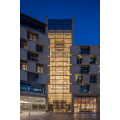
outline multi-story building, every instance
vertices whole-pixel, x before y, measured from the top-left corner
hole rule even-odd
[[[74,41],[74,18],[70,19],[48,19],[46,16],[46,24],[48,24],[48,36],[50,39],[50,85],[48,85],[48,109],[49,111],[58,112],[71,112],[72,104],[72,94],[70,91],[70,53],[70,45],[71,47]]]
[[[46,34],[45,27],[47,25],[35,19],[23,14],[21,14],[20,17],[20,97],[21,107],[21,111],[26,110],[30,110],[28,109],[35,110],[46,110],[47,94],[47,84],[51,83],[50,82],[50,78],[49,74],[50,70],[49,68],[50,60],[49,54],[50,56],[50,48],[49,50],[50,41]]]
[[[21,78],[21,110],[29,109],[34,110],[40,110],[56,112],[100,112],[100,46],[94,45],[85,45],[87,46],[79,45],[74,45],[74,18],[70,19],[51,19],[45,18],[45,24],[35,19],[25,15],[21,13],[21,37],[20,35],[21,46],[20,50],[21,68],[20,74]]]
[[[89,111],[96,112],[100,112],[100,46],[94,45],[90,45],[82,46],[84,45],[77,46],[75,45],[70,47],[70,55],[71,53],[70,60],[70,65],[71,63],[70,69],[70,73],[72,74],[70,77],[70,82],[72,83],[70,87],[70,91],[72,94],[72,108],[75,108],[71,110],[75,111],[73,112]]]

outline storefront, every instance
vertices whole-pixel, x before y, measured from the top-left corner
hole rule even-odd
[[[98,112],[98,102],[96,101],[98,101],[97,97],[74,97],[74,112]]]
[[[33,111],[45,111],[46,109],[45,110],[46,103],[46,99],[44,97],[40,97],[26,96],[21,95],[20,98],[20,108],[21,112],[24,111],[30,111],[28,110]]]

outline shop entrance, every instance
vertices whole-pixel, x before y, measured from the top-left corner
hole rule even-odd
[[[68,101],[66,100],[53,100],[53,103],[49,103],[49,111],[54,112],[71,112],[71,104],[66,102]]]
[[[41,97],[25,96],[20,96],[20,108],[21,112],[24,111],[30,111],[28,110],[33,111],[45,111],[45,109],[46,103],[45,98]]]

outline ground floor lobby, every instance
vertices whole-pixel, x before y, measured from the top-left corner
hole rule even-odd
[[[28,111],[44,111],[45,113],[46,109],[46,98],[44,97],[39,97],[31,96],[21,95],[20,98],[20,110],[21,112]]]
[[[66,101],[64,100],[56,100],[52,103],[50,103],[48,102],[48,98],[36,96],[21,95],[20,98],[20,111],[21,113],[27,111],[40,112],[38,111],[45,112],[62,113],[73,113],[90,112],[95,113],[99,112],[99,104],[101,104],[97,101],[99,101],[99,98],[96,96],[97,97],[89,96],[90,97],[86,96],[74,96],[72,102],[73,103],[66,103]]]

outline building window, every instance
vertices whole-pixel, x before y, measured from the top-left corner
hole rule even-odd
[[[83,85],[81,86],[80,87],[80,92],[83,93],[88,93],[89,91],[89,85]]]
[[[83,81],[83,77],[81,76],[77,76],[77,83],[82,83]]]
[[[20,62],[20,69],[25,70],[27,70],[27,62]]]
[[[97,104],[98,106],[97,97],[90,96],[89,98],[89,96],[85,96],[79,97],[75,96],[74,99],[74,112],[97,112],[97,107],[98,109]]]
[[[27,41],[23,40],[20,40],[20,48],[28,49],[27,48]]]
[[[36,72],[43,73],[43,66],[41,65],[36,65]]]
[[[28,39],[32,40],[37,42],[38,40],[38,35],[33,33],[28,32]]]
[[[80,72],[81,74],[88,73],[89,73],[89,67],[80,67]]]
[[[27,59],[29,60],[38,62],[38,54],[36,54],[28,52],[27,55]]]
[[[95,64],[96,60],[96,58],[90,58],[90,64]]]
[[[59,30],[71,30],[71,20],[50,20],[49,18],[48,23],[48,30],[56,30],[54,29]]]
[[[90,83],[97,83],[96,76],[90,76]]]
[[[28,75],[27,80],[33,82],[39,82],[39,78],[38,74],[30,73],[28,73]]]
[[[77,58],[77,64],[82,64],[82,58]]]
[[[86,48],[81,48],[80,50],[80,54],[90,54],[90,47],[84,47]]]
[[[36,45],[36,51],[40,53],[43,53],[43,49],[42,46],[38,45]]]

